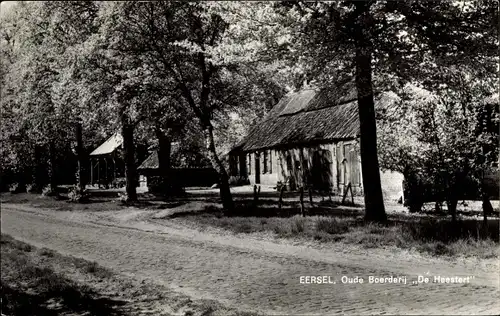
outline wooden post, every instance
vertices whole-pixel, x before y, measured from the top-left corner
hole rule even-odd
[[[351,194],[351,198],[352,204],[354,207],[355,202],[354,204],[354,197],[352,189],[352,187],[349,183],[349,187]]]
[[[305,217],[304,206],[304,189],[302,185],[300,188],[300,197],[301,213],[304,218]]]
[[[312,188],[309,188],[309,198],[311,207],[313,207],[313,199],[312,192]]]
[[[91,157],[90,162],[91,178],[90,185],[93,186],[94,177],[93,174],[93,161]]]
[[[279,200],[278,204],[278,208],[281,210],[282,205],[283,201],[283,196],[285,188],[285,186],[282,186],[280,190]]]
[[[258,201],[258,195],[260,192],[260,185],[257,189],[257,185],[254,185],[254,205],[256,208]]]
[[[105,172],[106,186],[107,186],[109,182],[108,179],[108,162],[106,157],[104,157],[105,165]]]
[[[101,181],[100,176],[100,158],[99,156],[96,164],[97,166],[97,185],[98,189],[100,189],[100,185]]]
[[[351,190],[351,194],[353,205],[354,203],[354,201],[352,192],[351,183],[349,182],[345,190],[343,195],[342,204],[346,203],[345,202],[345,200],[349,191],[350,190]]]
[[[116,163],[114,155],[113,158],[113,181],[116,181]]]

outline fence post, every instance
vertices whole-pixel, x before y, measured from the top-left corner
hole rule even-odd
[[[305,217],[304,206],[304,200],[303,202],[304,196],[304,188],[302,187],[300,187],[300,199],[301,213],[303,217]]]
[[[355,205],[354,201],[354,197],[352,187],[349,183],[349,187],[351,194],[351,199],[353,207]]]
[[[279,200],[278,202],[278,206],[279,210],[281,210],[283,201],[283,196],[285,188],[285,186],[282,186],[280,190]]]
[[[345,202],[345,200],[350,189],[351,192],[352,202],[354,205],[354,200],[352,190],[351,183],[349,182],[345,190],[343,196],[341,205],[342,204],[346,203]]]
[[[258,203],[258,196],[260,192],[260,185],[257,189],[257,185],[254,185],[254,206],[256,207]]]

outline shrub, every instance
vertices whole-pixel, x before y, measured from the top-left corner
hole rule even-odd
[[[243,176],[231,176],[229,179],[229,185],[232,186],[236,186],[249,185],[250,183],[249,179],[247,177]]]
[[[126,186],[126,178],[124,177],[119,177],[121,178],[116,178],[111,182],[111,186],[114,188],[121,188]]]
[[[127,203],[128,201],[128,197],[127,193],[119,193],[118,196],[117,201],[121,203]]]
[[[50,185],[45,186],[42,190],[42,195],[45,196],[56,196],[57,194],[58,193],[54,190],[53,189]]]
[[[29,193],[33,193],[37,191],[37,186],[34,184],[30,184],[26,185],[26,192]]]
[[[349,226],[347,222],[343,221],[338,221],[337,219],[333,218],[319,218],[316,223],[316,231],[320,232],[324,232],[330,234],[340,234],[345,233],[349,230]]]
[[[90,197],[87,191],[86,190],[82,190],[77,186],[73,186],[70,190],[68,194],[69,201],[72,202],[80,203],[88,201]]]
[[[9,192],[12,193],[18,193],[22,192],[22,188],[23,189],[21,185],[20,184],[16,182],[17,183],[13,183],[9,185]]]

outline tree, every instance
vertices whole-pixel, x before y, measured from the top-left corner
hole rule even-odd
[[[220,193],[223,206],[227,213],[233,213],[234,207],[228,183],[228,175],[216,150],[213,121],[218,112],[225,107],[235,106],[242,98],[240,91],[242,80],[237,75],[241,69],[232,57],[233,53],[224,42],[225,32],[231,24],[223,19],[219,4],[207,3],[184,3],[160,1],[158,2],[135,2],[109,3],[104,11],[109,18],[102,28],[102,34],[111,39],[110,48],[125,54],[137,56],[144,63],[170,82],[164,89],[179,91],[184,103],[194,115],[204,135],[206,151],[213,167],[219,175]]]
[[[17,114],[18,128],[11,129],[11,133],[24,134],[27,142],[34,142],[34,149],[27,146],[35,157],[34,161],[37,165],[34,172],[34,183],[41,185],[40,180],[45,177],[39,172],[41,168],[42,148],[48,147],[49,176],[51,189],[55,189],[56,158],[68,144],[69,135],[75,134],[77,142],[76,151],[80,168],[76,176],[81,190],[84,184],[80,176],[84,173],[80,170],[84,163],[83,155],[82,130],[73,126],[84,122],[88,124],[93,121],[88,119],[78,107],[77,94],[70,79],[76,54],[75,47],[93,32],[93,20],[96,16],[96,5],[91,2],[50,2],[40,3],[32,2],[30,3],[19,3],[13,8],[16,15],[3,21],[12,24],[15,31],[14,36],[9,36],[9,40],[15,43],[14,48],[15,62],[13,62],[8,75],[7,93],[10,97],[10,106]]]
[[[56,71],[54,71],[57,57],[57,47],[48,39],[44,36],[50,29],[46,19],[36,20],[45,13],[38,5],[30,3],[16,6],[17,12],[15,24],[16,34],[10,39],[17,42],[14,46],[14,60],[6,76],[6,89],[11,96],[9,106],[16,115],[18,127],[17,133],[22,129],[30,140],[34,141],[35,151],[41,146],[48,148],[48,180],[51,192],[55,191],[56,182],[55,173],[56,143],[60,142],[65,133],[64,127],[65,123],[58,115],[51,96],[51,88],[57,77]],[[37,185],[44,185],[43,180],[39,177],[35,177],[34,181]],[[40,167],[41,161],[35,159],[36,169]],[[34,172],[35,176],[41,173]]]
[[[386,168],[403,172],[409,184],[409,201],[410,211],[420,211],[425,197],[435,196],[438,206],[442,200],[446,202],[453,221],[456,221],[456,207],[460,197],[475,195],[481,197],[485,204],[485,217],[488,212],[489,201],[485,191],[484,171],[490,170],[498,158],[498,101],[496,101],[496,109],[486,102],[484,96],[492,94],[496,88],[494,80],[474,77],[457,70],[454,76],[455,84],[443,86],[437,91],[432,93],[424,89],[408,85],[400,99],[389,107],[379,109],[381,137],[379,144],[383,166]],[[452,83],[451,77],[448,83]]]

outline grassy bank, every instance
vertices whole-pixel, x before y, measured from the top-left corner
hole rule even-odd
[[[62,313],[115,315],[115,310],[122,302],[115,300],[101,298],[97,293],[87,286],[76,282],[55,271],[44,262],[43,258],[55,258],[56,254],[48,249],[36,249],[28,244],[17,241],[6,235],[1,235],[1,276],[2,298],[2,313],[6,315],[57,315]],[[110,272],[94,263],[74,258],[73,262],[77,268],[86,273],[92,273],[99,277],[108,277]]]
[[[310,216],[304,217],[297,215],[289,217],[257,217],[253,216],[235,217],[224,217],[217,213],[212,212],[184,216],[174,219],[182,222],[195,224],[202,227],[217,227],[236,233],[245,233],[270,232],[280,238],[297,238],[322,242],[336,242],[360,245],[367,248],[390,247],[395,247],[403,249],[411,249],[437,256],[455,257],[459,256],[485,258],[495,258],[499,256],[499,229],[498,220],[491,220],[486,231],[481,221],[471,220],[462,220],[455,224],[445,219],[440,220],[429,218],[398,220],[391,220],[386,224],[380,224],[366,223],[362,220],[351,217]]]
[[[217,302],[209,300],[193,300],[186,296],[172,291],[148,281],[131,279],[115,273],[93,262],[74,257],[66,256],[45,248],[40,249],[16,240],[9,236],[1,234],[1,289],[2,315],[24,315],[136,315],[145,313],[149,315],[228,315],[255,315],[229,309]]]

